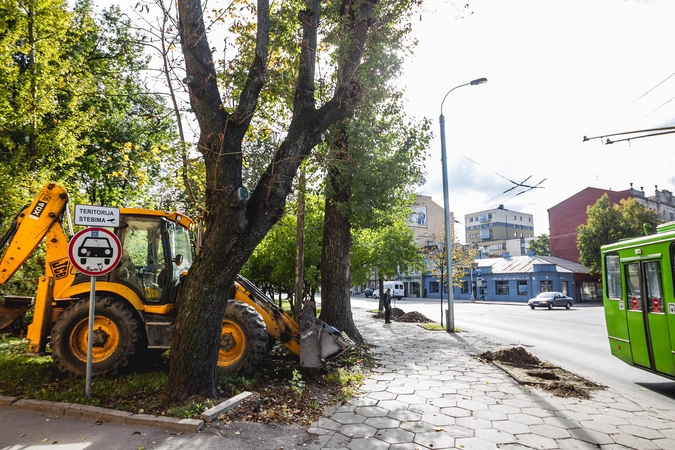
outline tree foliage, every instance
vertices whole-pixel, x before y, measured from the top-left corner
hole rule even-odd
[[[297,214],[294,202],[289,202],[286,214],[268,233],[252,254],[241,271],[243,275],[255,283],[268,289],[288,293],[294,293],[294,286]],[[304,270],[304,289],[305,295],[313,295],[320,286],[320,273],[319,268],[321,252],[321,238],[323,226],[323,198],[315,194],[306,196],[305,225]]]
[[[95,15],[90,0],[77,1],[71,9],[65,0],[0,1],[0,63],[3,68],[0,78],[0,234],[7,227],[22,207],[29,203],[46,182],[57,182],[68,190],[71,203],[158,207],[173,170],[173,159],[171,125],[159,96],[146,93],[142,78],[147,60],[128,20],[117,7],[110,7]],[[3,289],[13,294],[34,295],[38,278],[44,272],[44,260],[39,249]],[[163,191],[152,188],[157,184],[165,185]]]
[[[654,230],[660,221],[656,213],[632,198],[621,200],[620,204],[612,205],[608,196],[604,194],[595,204],[587,208],[587,222],[577,228],[578,235],[577,243],[580,254],[580,262],[587,267],[592,274],[597,274],[601,272],[601,246],[616,242],[621,239],[635,237],[643,235],[645,229]]]
[[[444,289],[440,292],[445,292],[448,287],[447,246],[445,240],[445,231],[442,236],[434,236],[435,245],[425,247],[423,250],[426,272],[431,275],[439,278]],[[451,231],[452,249],[452,287],[461,286],[462,280],[468,271],[472,268],[473,260],[478,253],[477,249],[462,245],[455,239],[455,230],[453,226]],[[441,317],[441,325],[443,325],[443,303],[444,297],[442,293],[440,297]]]
[[[542,234],[530,242],[527,248],[528,251],[533,251],[535,255],[542,256],[550,256],[550,238],[548,234]]]
[[[478,254],[478,250],[461,244],[456,238],[455,233],[455,228],[452,226],[451,235],[451,240],[453,241],[452,252],[453,276],[453,286],[457,287],[461,286],[462,280],[471,269],[473,260]],[[445,233],[441,236],[433,236],[433,240],[437,244],[423,248],[423,253],[425,261],[425,267],[428,274],[439,277],[443,276],[445,285],[447,286],[447,261],[446,254]]]
[[[109,7],[96,18],[89,0],[79,1],[71,12],[64,0],[39,0],[28,2],[4,1],[0,6],[0,57],[5,71],[0,80],[0,175],[6,188],[4,197],[28,198],[47,181],[56,181],[69,188],[72,198],[80,194],[84,202],[109,205],[158,204],[151,196],[149,187],[162,176],[162,171],[172,170],[171,126],[159,97],[146,93],[140,74],[148,65],[142,46],[135,40],[130,23],[117,7]]]

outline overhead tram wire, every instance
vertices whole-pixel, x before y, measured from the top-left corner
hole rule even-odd
[[[483,203],[486,204],[505,194],[510,191],[519,187],[524,187],[526,189],[509,198],[509,199],[536,188],[544,188],[540,186],[546,179],[546,177],[534,186],[523,184],[527,181],[533,176],[531,175],[522,181],[523,182],[518,183],[490,169],[486,167],[466,156],[459,154],[464,158],[477,165],[508,181],[515,185],[498,195],[494,197]]]
[[[675,97],[672,98],[656,108],[645,115],[639,119],[630,124],[629,127],[637,123],[643,119],[656,111],[672,101],[673,99],[674,101]]]
[[[628,105],[614,115],[613,117],[615,117],[627,109],[641,99],[658,87],[666,81],[675,75],[675,71],[674,73],[670,75],[653,87],[636,99]],[[638,121],[641,120],[640,118]]]
[[[611,144],[616,142],[629,141],[633,139],[656,136],[675,133],[675,126],[668,127],[664,127],[631,131],[617,133],[605,134],[591,137],[583,136],[583,143],[594,139],[602,139],[607,138],[604,144]],[[627,135],[638,135],[614,141],[608,138],[614,136],[624,136]],[[650,133],[652,134],[645,134],[639,135],[642,133]],[[652,133],[657,131],[659,133]]]

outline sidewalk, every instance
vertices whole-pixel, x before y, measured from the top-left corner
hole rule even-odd
[[[308,431],[320,437],[322,448],[329,450],[390,450],[461,449],[465,450],[566,449],[675,449],[675,422],[608,390],[599,391],[589,400],[555,397],[543,391],[520,385],[498,367],[477,360],[471,355],[482,353],[485,343],[481,337],[464,333],[450,334],[443,331],[428,331],[415,324],[395,322],[386,326],[381,320],[373,320],[365,310],[354,310],[354,317],[360,331],[368,343],[376,346],[373,350],[381,365],[362,388],[360,393],[348,403],[328,411]]]
[[[100,448],[113,449],[139,448],[169,450],[188,448],[231,450],[433,450],[451,449],[474,450],[515,450],[548,449],[582,450],[675,449],[675,422],[610,390],[596,391],[591,400],[555,397],[546,392],[521,385],[500,369],[472,356],[500,348],[496,343],[475,334],[425,330],[416,324],[396,322],[386,325],[364,309],[354,309],[354,320],[380,364],[351,401],[325,411],[323,417],[309,427],[269,425],[243,422],[200,427],[197,421],[182,421],[128,414],[99,408],[25,400],[22,408],[0,403],[0,450],[55,447],[71,450]]]

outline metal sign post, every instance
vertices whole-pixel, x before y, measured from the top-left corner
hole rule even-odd
[[[87,228],[75,234],[69,243],[68,252],[70,261],[78,271],[91,277],[88,334],[88,346],[86,368],[86,397],[91,397],[91,383],[93,360],[94,325],[95,317],[95,306],[96,276],[107,274],[115,268],[121,259],[121,244],[115,233],[103,228]]]

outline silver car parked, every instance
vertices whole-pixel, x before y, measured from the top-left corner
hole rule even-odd
[[[556,306],[563,306],[569,310],[574,303],[574,299],[561,292],[543,292],[534,297],[527,302],[531,309],[535,309],[535,307],[547,307],[549,310]]]

